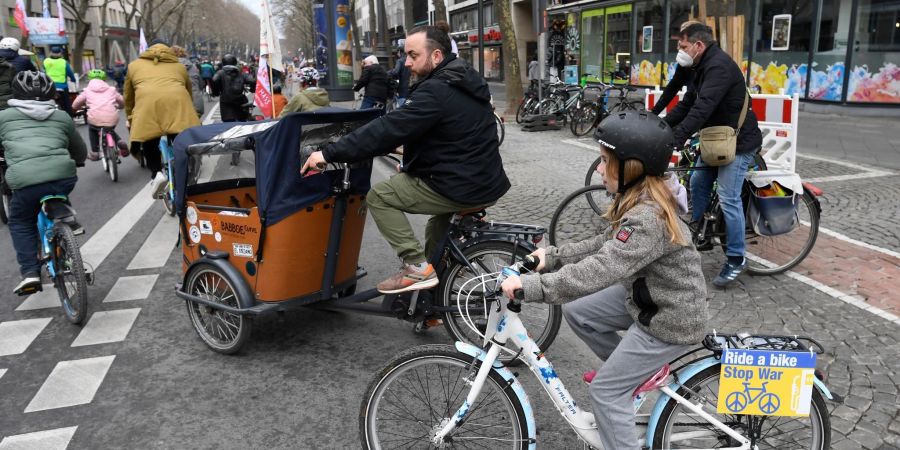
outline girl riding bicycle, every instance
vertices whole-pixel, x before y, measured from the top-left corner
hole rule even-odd
[[[612,225],[599,235],[585,241],[537,250],[532,254],[541,260],[537,270],[544,273],[507,278],[502,285],[503,292],[511,298],[517,289],[523,289],[525,302],[563,303],[564,317],[578,336],[605,362],[596,373],[586,372],[585,381],[590,383],[591,400],[603,446],[608,449],[639,449],[632,396],[636,388],[663,365],[681,355],[704,338],[707,322],[706,283],[701,269],[700,256],[691,242],[689,229],[677,216],[679,205],[673,190],[682,187],[664,178],[672,152],[673,132],[660,118],[647,112],[626,112],[611,115],[600,123],[594,136],[601,145],[602,162],[598,168],[609,192],[616,192],[615,197],[605,217]],[[617,331],[627,331],[622,338]]]
[[[86,88],[75,100],[73,104],[74,110],[79,110],[86,104],[88,108],[87,113],[87,121],[90,127],[89,135],[91,148],[88,158],[93,161],[99,161],[99,139],[98,128],[105,128],[114,137],[121,157],[128,157],[128,144],[119,137],[115,130],[119,120],[119,110],[124,108],[124,98],[118,93],[116,89],[105,82],[106,74],[103,70],[95,69],[88,72],[89,83]]]

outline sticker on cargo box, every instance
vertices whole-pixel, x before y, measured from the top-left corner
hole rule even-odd
[[[200,220],[199,222],[200,230],[201,234],[208,235],[212,235],[213,233],[213,228],[211,222],[211,221],[204,220]]]
[[[252,258],[253,256],[253,248],[251,244],[233,243],[233,252],[234,256]]]
[[[215,232],[214,237],[217,243],[222,241],[222,238],[221,233],[217,232]]]
[[[247,214],[235,211],[222,211],[218,213],[220,214],[219,215],[227,216],[244,217],[249,217],[249,215]]]
[[[186,216],[189,223],[193,225],[197,223],[198,215],[196,209],[192,207],[188,207],[186,212]]]
[[[199,243],[201,239],[201,234],[199,228],[196,226],[191,226],[189,230],[189,234],[190,240],[194,243]]]

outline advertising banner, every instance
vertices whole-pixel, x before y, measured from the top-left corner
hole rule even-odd
[[[314,52],[315,67],[319,73],[323,84],[327,84],[328,78],[329,40],[330,31],[328,26],[327,15],[323,3],[313,3],[313,15],[316,38],[316,45]]]
[[[718,413],[776,416],[808,416],[811,404],[816,354],[811,352],[726,349],[723,353],[721,361],[721,369],[717,408]]]
[[[351,40],[352,36],[350,28],[350,13],[349,0],[335,0],[335,34],[337,65],[337,73],[336,82],[338,87],[351,87],[353,83],[353,68]]]
[[[29,37],[32,43],[36,45],[61,45],[68,44],[67,36],[59,34],[59,23],[57,19],[53,18],[45,18],[27,17],[25,20]]]

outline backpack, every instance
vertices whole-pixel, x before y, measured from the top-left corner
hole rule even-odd
[[[4,58],[0,57],[0,110],[8,108],[7,102],[12,98],[12,83],[16,73],[16,68]]]
[[[222,75],[221,86],[222,91],[220,95],[220,99],[222,102],[234,104],[243,104],[247,102],[246,98],[244,95],[244,77],[241,72],[223,71]]]

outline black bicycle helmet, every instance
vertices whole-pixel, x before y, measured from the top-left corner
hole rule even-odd
[[[237,58],[233,55],[231,54],[227,54],[223,56],[222,60],[222,64],[225,65],[237,66],[238,62]]]
[[[35,100],[42,101],[51,100],[56,97],[56,91],[54,83],[49,76],[42,72],[30,71],[23,71],[17,73],[12,83],[12,93],[14,99],[23,100]]]
[[[629,111],[613,113],[601,121],[593,135],[596,140],[614,154],[619,161],[619,175],[624,174],[625,160],[634,159],[641,161],[644,167],[644,174],[626,184],[620,183],[619,193],[623,193],[629,188],[641,180],[645,175],[662,176],[668,167],[674,148],[674,135],[668,124],[656,115],[646,111]]]

